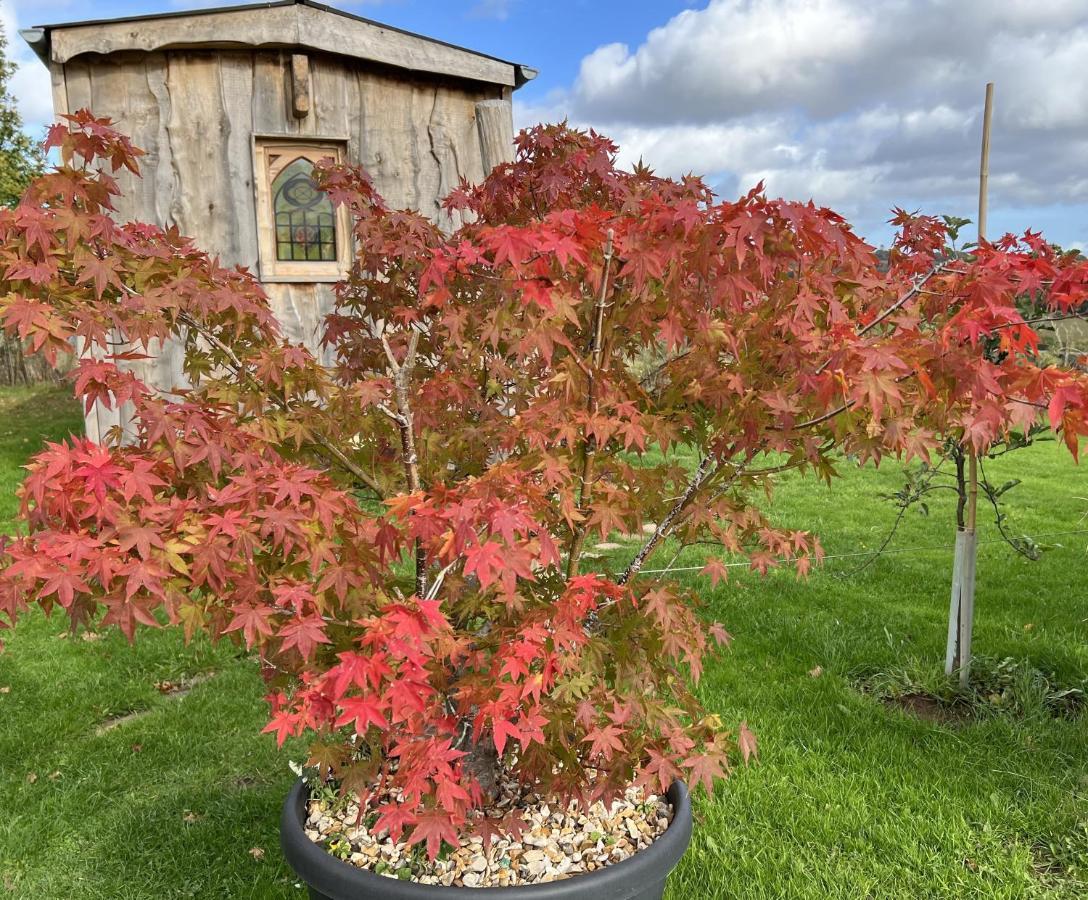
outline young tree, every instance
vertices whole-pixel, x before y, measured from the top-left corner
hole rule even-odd
[[[1039,557],[1039,546],[1029,536],[1011,533],[1002,504],[1002,497],[1021,482],[1021,478],[994,485],[987,477],[985,461],[1021,449],[1056,430],[1057,418],[1032,415],[1001,417],[998,432],[985,434],[981,442],[970,440],[963,422],[942,433],[936,465],[927,460],[906,471],[907,479],[902,489],[887,496],[900,510],[886,538],[862,568],[871,564],[889,545],[909,508],[916,505],[926,513],[928,497],[939,491],[953,491],[956,496],[955,516],[956,536],[947,645],[944,662],[945,674],[959,673],[961,687],[968,686],[970,665],[970,633],[973,629],[977,542],[975,524],[977,503],[979,499],[992,509],[994,522],[1003,540],[1018,553],[1033,560]],[[1034,377],[1035,373],[1068,371],[1071,385],[1084,384],[1084,367],[1070,366],[1070,360],[1043,352],[1038,327],[1085,318],[1085,305],[1074,298],[1053,300],[1048,295],[1054,283],[1064,290],[1064,281],[1037,274],[1021,295],[1007,290],[1006,303],[1016,307],[980,333],[974,345],[977,353],[996,370],[1021,378]],[[971,244],[956,246],[956,239],[969,220],[945,216],[941,217],[948,242],[941,255],[946,270],[962,270],[994,247]],[[1025,247],[1033,247],[1034,266],[1053,271],[1075,271],[1084,263],[1077,252],[1042,243],[1039,235],[1026,235]],[[1027,336],[1010,342],[1004,333],[1007,328]],[[1011,393],[1013,403],[1027,404],[1025,396]],[[976,406],[973,416],[994,414]],[[1077,452],[1077,442],[1067,442],[1074,456]],[[1061,403],[1060,395],[1052,395],[1052,403]]]
[[[929,499],[942,492],[953,492],[956,498],[955,524],[959,534],[967,527],[967,511],[970,500],[969,449],[961,432],[946,433],[933,461],[918,462],[905,470],[906,481],[898,491],[882,496],[894,504],[898,511],[892,526],[879,548],[860,568],[866,568],[890,545],[908,510],[914,508],[927,515]],[[1036,338],[1012,355],[997,329],[979,341],[978,352],[994,364],[1017,367],[1026,364],[1033,370],[1064,369],[1083,374],[1084,370],[1075,354],[1053,353],[1045,347],[1045,328],[1086,319],[1088,307],[1074,303],[1056,309],[1047,299],[1049,283],[1045,278],[1038,290],[1015,297],[1015,304],[1022,321],[1034,329]],[[978,470],[977,495],[1005,543],[1027,559],[1038,560],[1042,549],[1030,536],[1016,533],[1011,529],[1006,503],[1008,492],[1021,484],[1024,479],[1016,478],[999,484],[988,480],[985,462],[1034,445],[1038,440],[1053,440],[1054,432],[1046,417],[1038,417],[1022,430],[1006,430],[985,445],[985,450],[976,457]],[[977,243],[958,245],[959,232],[972,222],[962,218],[941,216],[948,238],[942,257],[948,266],[970,264]],[[1059,262],[1057,267],[1068,269],[1081,262],[1079,253],[1050,245],[1046,254]],[[954,620],[950,622],[950,647],[946,659],[946,671],[950,674],[960,665],[951,652],[956,642],[952,638],[961,623]]]
[[[10,80],[15,73],[15,65],[7,57],[7,38],[0,26],[0,205],[10,207],[18,203],[31,180],[42,172],[45,159],[40,144],[27,135],[9,87]],[[28,357],[24,352],[20,342],[0,333],[0,385],[26,384],[50,378],[53,370],[41,357]]]
[[[783,468],[834,476],[833,452],[848,451],[865,460],[928,455],[938,435],[958,426],[980,446],[1047,407],[1072,449],[1088,428],[1085,384],[1068,373],[1001,368],[974,351],[980,336],[999,331],[1013,350],[1031,339],[1006,298],[1047,281],[1056,308],[1084,298],[1088,269],[1053,258],[1034,236],[1000,243],[964,265],[942,265],[940,223],[900,215],[901,234],[886,269],[836,214],[813,205],[767,199],[758,187],[735,202],[716,203],[702,181],[618,170],[610,141],[560,125],[535,127],[519,136],[516,160],[447,199],[470,223],[449,235],[415,212],[388,209],[360,170],[327,167],[323,187],[353,214],[357,259],[324,333],[337,365],[325,370],[306,348],[282,340],[260,287],[247,272],[225,270],[176,232],[109,218],[116,183],[103,167],[136,169],[138,152],[103,121],[81,112],[49,135],[63,161],[0,220],[3,327],[51,355],[79,336],[90,349],[73,374],[84,402],[133,403],[138,428],[133,442],[51,444],[34,462],[21,496],[30,532],[5,548],[0,607],[12,621],[28,603],[62,608],[74,624],[158,625],[160,619],[242,643],[261,658],[270,686],[271,732],[313,735],[311,763],[377,809],[376,829],[437,850],[466,826],[487,832],[516,825],[479,818],[499,768],[544,791],[593,798],[613,795],[633,781],[661,790],[679,777],[707,786],[755,748],[751,732],[706,714],[690,690],[712,642],[728,643],[728,633],[698,615],[699,598],[672,582],[640,576],[667,540],[710,542],[747,557],[757,572],[788,564],[803,573],[821,557],[818,541],[803,531],[777,529],[749,498]],[[183,341],[191,391],[158,397],[123,367],[133,354],[110,341],[138,348],[163,339]],[[637,529],[655,523],[643,545],[614,572],[583,571],[582,549],[589,536]],[[666,354],[646,385],[632,376],[628,361],[660,345]],[[705,570],[716,581],[725,574],[713,551]]]

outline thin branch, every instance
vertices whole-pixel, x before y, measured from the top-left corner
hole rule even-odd
[[[397,411],[394,418],[399,430],[402,450],[401,455],[409,493],[418,493],[421,489],[414,433],[414,418],[409,395],[409,382],[417,355],[420,332],[412,329],[406,354],[403,362],[398,362],[387,337],[382,334],[381,341],[390,365]],[[415,545],[416,595],[421,598],[427,596],[427,561],[422,542],[417,539]]]
[[[600,289],[595,301],[592,337],[590,346],[591,366],[587,371],[586,411],[591,417],[597,414],[597,377],[601,372],[604,323],[611,265],[613,254],[613,229],[607,231]],[[585,519],[593,494],[596,439],[588,433],[582,443],[582,469],[579,489],[578,508],[583,518],[573,529],[568,549],[566,575],[568,580],[576,574],[579,559],[587,530]]]
[[[896,519],[880,545],[867,560],[854,569],[844,573],[840,573],[838,577],[845,578],[853,577],[861,573],[880,558],[893,539],[904,519],[906,513],[909,508],[931,490],[944,488],[958,492],[958,490],[950,485],[932,485],[933,479],[939,475],[941,466],[948,460],[948,456],[942,456],[940,462],[927,473],[927,478],[922,485],[906,495],[900,506]],[[910,487],[909,481],[906,487]]]
[[[1019,322],[1012,322],[996,325],[991,328],[991,332],[1004,329],[1026,326],[1043,323],[1064,321],[1069,320],[1084,320],[1088,319],[1088,314],[1082,313],[1071,313],[1058,315],[1037,317],[1030,319],[1026,319]]]
[[[701,460],[684,492],[657,526],[654,532],[643,545],[618,579],[617,584],[623,585],[640,570],[662,539],[669,534],[676,520],[690,504],[698,492],[717,469],[717,464],[712,456],[706,456]],[[734,479],[740,475],[734,474]]]
[[[650,371],[642,376],[639,381],[639,386],[644,389],[671,364],[684,358],[692,352],[692,348],[689,347],[668,357]]]
[[[178,313],[178,321],[196,332],[214,348],[223,354],[236,374],[244,379],[285,411],[289,410],[289,405],[284,398],[278,396],[252,375],[230,347],[222,342],[216,335],[187,313],[183,311]],[[378,483],[372,476],[359,466],[322,434],[310,430],[309,435],[312,441],[322,448],[326,456],[373,491],[380,498],[384,498],[384,492]]]
[[[939,272],[940,266],[935,264],[926,274],[916,281],[912,289],[902,296],[891,306],[870,323],[857,331],[857,336],[861,337],[885,321],[921,292],[921,287]],[[819,375],[823,373],[831,361],[831,357],[817,368],[814,374]]]
[[[833,418],[850,409],[856,404],[856,400],[851,400],[828,412],[820,416],[792,426],[791,430],[799,430],[817,426]]]
[[[1021,542],[1007,532],[1004,525],[1005,516],[1001,511],[993,486],[989,483],[985,473],[981,457],[977,461],[982,475],[982,485],[984,493],[994,509],[995,517],[995,524],[1003,540],[1018,553],[1028,559],[1038,562],[1038,556],[1033,554],[1022,546]]]

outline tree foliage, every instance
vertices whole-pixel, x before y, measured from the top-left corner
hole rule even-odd
[[[663,180],[644,167],[619,171],[610,141],[557,124],[521,133],[514,162],[500,166],[479,186],[463,185],[444,202],[470,223],[447,235],[418,213],[387,208],[362,170],[325,166],[322,186],[352,213],[357,257],[323,337],[335,366],[283,338],[260,287],[248,272],[226,269],[174,230],[112,220],[116,169],[137,171],[139,151],[103,121],[81,111],[49,134],[62,163],[35,182],[17,209],[0,214],[0,322],[36,350],[55,355],[77,338],[88,348],[72,374],[84,402],[133,405],[135,437],[49,445],[33,462],[21,496],[29,533],[3,548],[0,609],[12,621],[29,603],[62,608],[75,624],[115,624],[129,636],[165,621],[243,644],[260,657],[270,686],[272,733],[313,735],[311,763],[376,805],[377,826],[434,852],[459,829],[503,827],[478,818],[497,764],[525,783],[568,796],[609,797],[633,780],[661,791],[679,776],[709,786],[755,748],[751,732],[706,714],[691,691],[712,648],[730,636],[702,615],[698,596],[673,582],[640,574],[667,539],[711,544],[707,573],[721,577],[720,548],[745,555],[757,572],[790,565],[803,574],[822,554],[813,535],[776,526],[750,499],[786,468],[834,477],[834,455],[925,457],[952,430],[980,449],[1045,415],[1074,453],[1088,426],[1088,391],[1078,374],[1036,367],[1026,355],[1035,339],[1012,300],[1027,291],[1056,311],[1084,301],[1088,267],[1056,254],[1035,234],[1005,239],[953,264],[942,263],[943,223],[898,212],[900,236],[885,266],[833,211],[769,198],[758,187],[734,202],[717,202],[700,179]],[[181,341],[191,388],[164,397],[143,385],[125,365],[163,340]],[[615,571],[584,571],[583,544],[617,530],[644,536],[643,546]],[[1008,352],[1000,360],[977,353],[978,342],[995,338]],[[661,360],[640,379],[628,363],[651,352]]]
[[[26,134],[13,97],[10,92],[9,83],[16,67],[7,57],[7,38],[0,26],[0,205],[8,207],[16,205],[31,180],[42,172],[44,165],[44,155],[39,144]],[[0,334],[0,384],[10,385],[44,380],[52,375],[52,368],[39,358],[26,357],[19,342]]]
[[[18,203],[31,180],[44,170],[45,157],[40,144],[26,134],[15,100],[10,91],[10,81],[17,67],[7,57],[7,37],[0,27],[0,206],[11,207]]]

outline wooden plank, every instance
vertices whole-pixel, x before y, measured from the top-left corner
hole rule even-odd
[[[227,207],[223,212],[233,219],[233,256],[229,259],[224,255],[224,261],[232,265],[243,265],[256,273],[259,261],[257,224],[254,203],[254,166],[252,148],[252,127],[254,76],[253,54],[246,52],[232,52],[219,55],[221,102],[227,130],[223,152],[226,165],[224,189]]]
[[[413,89],[410,84],[398,79],[388,79],[364,70],[359,72],[360,122],[360,151],[359,162],[374,180],[375,187],[391,206],[401,208],[413,205],[414,197],[411,193],[414,179],[413,132],[411,109]]]
[[[214,47],[221,48],[250,48],[266,46],[288,46],[297,43],[298,32],[297,19],[292,6],[251,9],[198,14],[191,17],[137,20],[124,22],[93,22],[66,28],[55,28],[50,31],[50,50],[53,61],[65,62],[78,55],[89,53],[107,54],[123,50],[153,51],[174,48]]]
[[[334,361],[328,350],[323,353],[320,347],[320,339],[324,329],[324,318],[335,307],[335,297],[331,284],[297,283],[273,283],[264,285],[270,304],[285,337],[289,341],[304,344],[328,366]]]
[[[303,46],[350,56],[413,71],[447,75],[496,84],[512,85],[516,83],[514,65],[509,63],[372,23],[363,22],[305,6],[297,6],[298,20],[298,43]]]
[[[161,226],[170,224],[169,216],[174,197],[179,189],[171,152],[168,129],[170,116],[171,100],[167,83],[168,66],[165,54],[157,53],[146,56],[145,73],[149,92],[154,97],[158,110],[158,134],[156,140],[157,155],[155,161],[145,160],[141,168],[144,181],[154,185],[154,203],[141,213],[145,219]]]
[[[213,250],[228,264],[242,261],[243,251],[232,204],[231,167],[226,151],[232,126],[223,102],[222,70],[218,53],[175,52],[168,55],[167,86],[170,98],[168,131],[172,162],[179,188],[174,197],[169,217],[183,233],[195,238],[199,246]],[[238,122],[238,129],[248,132],[248,122]]]
[[[479,182],[484,176],[483,159],[476,120],[477,98],[445,85],[439,85],[435,89],[425,135],[430,156],[434,163],[436,179],[433,188],[435,195],[433,211],[422,209],[443,228],[451,231],[461,225],[460,213],[451,216],[441,205],[441,201],[457,187],[463,177],[472,182]]]
[[[489,173],[498,164],[512,160],[514,156],[512,103],[505,99],[488,99],[477,103],[475,109],[484,173]]]
[[[91,70],[92,99],[91,108],[96,115],[108,116],[118,122],[135,146],[143,150],[145,155],[140,158],[141,171],[152,177],[136,176],[126,170],[120,170],[115,174],[122,194],[115,200],[116,216],[121,221],[140,220],[163,224],[156,216],[158,187],[153,176],[163,166],[160,157],[160,102],[151,88],[147,69],[162,65],[161,58],[150,58],[145,55],[116,55],[100,61]]]
[[[91,72],[89,62],[85,59],[71,61],[65,64],[65,89],[69,112],[75,112],[84,108],[90,109],[92,104]]]
[[[358,78],[360,102],[359,127],[359,161],[372,177],[378,190],[392,206],[414,208],[448,229],[459,224],[441,209],[441,201],[463,177],[473,181],[481,180],[484,172],[476,121],[476,102],[487,98],[485,93],[465,91],[449,84],[422,79],[408,81],[370,70],[360,70]]]
[[[253,86],[251,122],[254,133],[294,135],[299,133],[299,122],[291,115],[287,79],[287,62],[284,54],[278,51],[263,51],[255,54],[253,68]]]
[[[306,6],[298,5],[194,14],[190,16],[125,22],[103,22],[51,30],[50,36],[52,60],[63,63],[79,55],[89,53],[107,54],[123,50],[152,51],[173,48],[228,48],[301,47],[365,59],[403,69],[445,75],[503,85],[516,85],[515,65],[373,23]]]
[[[347,160],[354,163],[358,158],[357,136],[358,132],[359,100],[358,85],[355,67],[349,65],[341,58],[329,55],[319,54],[310,58],[310,65],[312,114],[308,118],[314,134],[324,137],[347,139]]]
[[[51,88],[54,116],[54,121],[59,121],[59,117],[69,112],[67,93],[65,78],[64,65],[50,61],[49,67],[51,82]]]

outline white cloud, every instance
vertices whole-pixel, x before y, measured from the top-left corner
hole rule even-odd
[[[703,173],[726,194],[763,180],[771,192],[834,206],[870,233],[882,231],[886,210],[896,204],[971,215],[976,196],[981,101],[986,80],[997,83],[990,204],[1038,211],[1060,204],[1071,209],[1068,242],[1088,236],[1088,53],[1088,3],[1083,0],[767,0],[711,0],[704,9],[686,10],[650,32],[637,48],[608,42],[584,58],[574,84],[534,108],[519,108],[519,120],[563,118],[597,128],[622,144],[625,160],[641,155],[664,174]]]
[[[864,56],[872,24],[864,6],[843,0],[715,0],[706,10],[685,10],[664,26],[651,31],[642,46],[633,52],[624,44],[607,44],[583,59],[575,90],[580,106],[600,113],[650,119],[668,109],[697,119],[748,113],[763,109],[766,96],[775,94],[819,100],[821,86],[845,65]]]
[[[53,121],[53,113],[51,80],[47,68],[34,54],[19,33],[20,29],[39,23],[39,17],[68,4],[62,2],[29,4],[7,0],[0,2],[0,18],[7,41],[7,56],[17,67],[9,85],[26,130],[34,137],[40,137],[44,127]]]
[[[191,9],[201,9],[217,7],[233,7],[249,5],[258,6],[265,6],[260,0],[170,0],[172,6],[176,7],[180,10]],[[325,0],[326,5],[342,7],[377,5],[387,2],[387,0],[341,0],[331,3]]]
[[[468,18],[489,19],[501,21],[508,20],[514,0],[479,0],[469,9]]]

